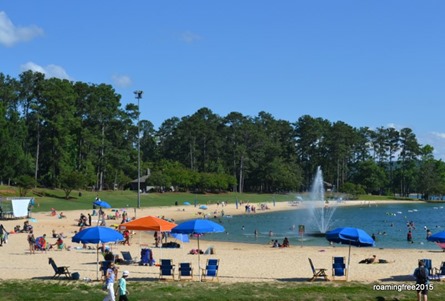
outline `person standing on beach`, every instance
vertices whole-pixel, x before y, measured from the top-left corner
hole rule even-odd
[[[5,242],[7,234],[7,230],[4,228],[3,224],[0,224],[0,246],[3,246],[3,242]]]
[[[35,254],[35,246],[36,240],[34,236],[32,229],[29,233],[27,238],[29,246],[30,254]]]

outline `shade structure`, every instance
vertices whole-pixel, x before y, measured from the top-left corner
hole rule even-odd
[[[199,205],[199,209],[203,209],[204,210],[209,208],[205,205],[201,205],[200,207]]]
[[[191,203],[187,201],[182,204],[188,206],[191,205]]]
[[[111,228],[98,226],[94,227],[87,228],[79,232],[72,238],[72,242],[87,244],[97,244],[96,269],[96,275],[98,281],[99,279],[99,250],[98,245],[102,243],[112,242],[116,242],[124,240],[123,235],[119,232]]]
[[[427,240],[432,242],[441,243],[445,243],[445,231],[442,231],[428,237]]]
[[[225,228],[219,224],[209,220],[205,219],[196,219],[187,221],[180,224],[171,230],[172,233],[191,234],[197,234],[198,250],[200,250],[199,241],[200,234],[224,232]],[[200,254],[198,251],[198,268],[200,269]]]
[[[96,201],[94,201],[93,204],[99,207],[106,208],[112,208],[112,206],[108,203],[106,201],[98,200]]]
[[[123,224],[119,225],[119,230],[134,230],[153,231],[157,231],[166,232],[177,226],[177,224],[167,221],[163,219],[152,216],[148,216],[139,218]]]
[[[189,237],[187,234],[175,233],[171,233],[171,236],[177,240],[181,241],[182,242],[186,242],[186,243],[190,242]]]
[[[349,244],[348,261],[348,268],[350,268],[351,246],[364,247],[371,247],[375,246],[375,242],[370,235],[363,230],[358,228],[348,227],[341,228],[337,228],[333,230],[326,233],[326,239],[331,242],[345,244]]]

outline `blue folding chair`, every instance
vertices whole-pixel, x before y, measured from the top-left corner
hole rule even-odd
[[[333,257],[332,274],[334,282],[336,280],[342,280],[346,281],[347,279],[347,270],[345,261],[345,257]],[[338,279],[339,277],[344,278],[342,279]]]
[[[193,280],[193,270],[192,266],[190,262],[184,262],[179,264],[179,280]]]
[[[219,263],[219,259],[208,259],[207,262],[205,269],[202,269],[202,274],[201,281],[214,280],[215,278],[218,282],[219,281],[218,277]]]
[[[430,277],[434,274],[434,270],[432,266],[432,260],[430,259],[421,259],[424,263],[424,267],[427,269],[429,277]]]
[[[166,280],[165,276],[170,277],[171,275],[173,281],[174,279],[174,272],[175,268],[171,259],[161,259],[160,262],[160,280]]]

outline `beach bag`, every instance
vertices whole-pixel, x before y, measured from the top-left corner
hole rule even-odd
[[[426,269],[423,267],[422,267],[418,269],[417,278],[417,282],[421,284],[423,284],[427,282]]]

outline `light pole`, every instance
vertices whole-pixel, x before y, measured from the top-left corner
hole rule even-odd
[[[137,188],[138,186],[137,201],[137,207],[139,210],[140,206],[140,193],[141,189],[140,188],[140,176],[141,178],[140,169],[141,171],[140,164],[141,166],[140,157],[140,109],[140,100],[142,97],[143,93],[144,92],[140,90],[136,90],[135,92],[134,90],[135,97],[137,100],[138,109],[137,122],[138,133],[137,137],[138,143],[138,183]]]

